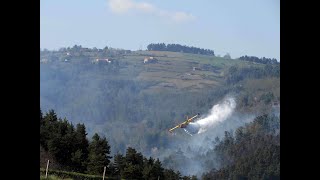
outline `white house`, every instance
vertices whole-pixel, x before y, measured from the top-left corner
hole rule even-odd
[[[201,69],[197,67],[193,67],[193,71],[200,70],[201,70]]]
[[[98,58],[94,60],[94,63],[102,62],[106,62],[111,63],[112,61],[107,58],[105,59],[98,59]]]
[[[157,61],[157,59],[153,57],[147,57],[145,58],[144,59],[144,63],[156,63]]]

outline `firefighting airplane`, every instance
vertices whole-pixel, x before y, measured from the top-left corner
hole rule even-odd
[[[189,119],[188,118],[187,116],[187,120],[174,127],[169,130],[169,131],[171,134],[173,130],[177,128],[186,128],[191,121],[195,118],[201,114],[199,112],[198,114],[194,116]]]

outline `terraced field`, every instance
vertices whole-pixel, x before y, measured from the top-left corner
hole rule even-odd
[[[125,55],[119,60],[128,64],[120,70],[120,76],[125,76],[136,79],[138,81],[148,81],[156,83],[154,85],[145,90],[146,91],[177,90],[183,89],[193,91],[197,91],[203,88],[213,88],[219,86],[223,80],[225,72],[230,66],[244,67],[255,66],[261,66],[263,65],[231,59],[226,59],[219,57],[176,52],[156,51],[138,51]],[[147,57],[153,57],[159,60],[155,63],[143,63],[143,59]]]

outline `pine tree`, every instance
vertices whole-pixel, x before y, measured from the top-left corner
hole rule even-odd
[[[42,146],[45,150],[46,151],[48,150],[47,146],[48,134],[47,127],[46,127],[43,115],[41,109],[40,110],[40,146]]]
[[[40,110],[40,122],[42,122],[43,118],[43,114],[41,110],[41,107]]]
[[[111,156],[107,156],[110,154],[110,147],[105,137],[101,139],[99,135],[96,133],[95,133],[92,139],[92,141],[89,145],[88,163],[87,168],[88,173],[99,175],[101,175],[102,174],[104,170],[104,166],[108,166],[109,165]]]
[[[48,114],[47,112],[44,118],[44,120],[48,123],[52,123],[57,122],[58,119],[56,114],[54,110],[50,109],[52,110],[49,110]]]
[[[151,171],[151,179],[158,179],[158,177],[161,179],[163,179],[164,175],[164,168],[163,168],[161,163],[159,159],[157,159],[152,166]]]
[[[143,166],[142,174],[144,179],[153,179],[153,175],[152,172],[153,174],[152,170],[154,165],[154,160],[151,156],[149,159],[145,158],[142,160],[144,161]]]
[[[164,172],[164,179],[177,180],[181,179],[181,175],[179,171],[176,173],[171,169],[165,169]]]
[[[141,167],[139,165],[135,164],[133,164],[129,162],[128,164],[127,162],[125,169],[124,167],[123,176],[121,176],[125,179],[142,179],[142,174]]]
[[[74,139],[74,129],[73,125],[68,123],[68,122],[65,118],[64,121],[60,120],[50,125],[50,127],[55,130],[49,131],[50,132],[50,136],[48,142],[48,151],[56,158],[59,163],[59,164],[63,165],[66,169],[70,170],[74,169],[72,167],[72,154],[75,150]]]
[[[129,146],[126,152],[126,156],[125,159],[126,163],[126,167],[124,168],[123,175],[124,178],[135,179],[141,179],[143,175],[142,176],[143,166],[143,157],[141,153],[136,153],[138,152],[134,149],[130,147]]]
[[[114,157],[114,165],[113,163],[115,170],[114,174],[118,175],[122,175],[122,173],[124,169],[126,164],[125,159],[125,157],[121,154],[117,153]]]
[[[75,138],[74,142],[76,149],[72,154],[73,167],[79,172],[85,172],[86,170],[88,154],[88,151],[89,143],[86,137],[87,134],[86,131],[84,124],[77,124],[77,126],[75,132]]]

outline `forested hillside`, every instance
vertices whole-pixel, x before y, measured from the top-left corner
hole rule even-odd
[[[172,167],[175,171],[179,170],[184,175],[198,175],[210,169],[205,168],[204,161],[198,162],[194,160],[216,147],[213,141],[216,137],[223,138],[225,131],[233,130],[251,121],[256,117],[265,114],[279,114],[280,94],[280,64],[267,64],[217,57],[210,55],[162,51],[131,51],[107,47],[103,49],[93,49],[74,46],[56,51],[40,50],[40,93],[41,109],[46,112],[53,108],[61,117],[65,117],[74,124],[81,123],[85,125],[89,137],[93,137],[95,133],[106,137],[106,141],[110,144],[110,157],[119,153],[124,155],[129,147],[133,148],[144,155],[160,159],[165,167]],[[185,120],[186,116],[191,116],[197,113],[205,116],[211,108],[227,95],[232,95],[236,100],[237,105],[233,115],[206,133],[191,137],[178,128],[176,135],[168,134],[168,129]],[[175,164],[167,159],[179,158]],[[219,169],[219,164],[210,165]],[[157,58],[157,61],[144,61]]]
[[[94,175],[102,175],[104,167],[107,167],[106,173],[108,178],[143,179],[198,179],[195,175],[184,176],[178,171],[175,172],[170,166],[185,166],[189,168],[188,163],[206,162],[200,166],[205,173],[197,175],[205,179],[280,179],[280,121],[279,117],[272,115],[271,116],[265,115],[256,117],[254,121],[238,128],[233,132],[224,131],[224,136],[221,140],[217,137],[211,143],[215,144],[214,148],[201,155],[193,157],[191,160],[189,155],[184,153],[180,150],[175,154],[170,156],[163,161],[169,163],[169,168],[164,168],[161,161],[151,157],[147,158],[133,148],[127,147],[125,155],[118,153],[110,157],[110,146],[105,137],[101,138],[98,134],[94,134],[90,142],[87,138],[86,127],[82,124],[77,124],[76,127],[65,119],[58,118],[55,112],[51,110],[44,115],[40,109],[40,167],[45,168],[47,160],[51,161],[50,168],[67,171],[84,173]],[[194,153],[188,148],[189,153]],[[200,167],[192,166],[196,168]]]
[[[272,58],[264,58],[266,57],[259,58],[254,56],[250,56],[244,55],[246,56],[242,56],[238,59],[245,61],[248,61],[253,62],[265,64],[278,64],[279,62],[274,58],[270,59]]]
[[[58,118],[57,114],[52,109],[44,115],[40,109],[40,167],[45,169],[47,160],[50,160],[50,169],[89,174],[92,175],[102,175],[105,166],[107,178],[113,178],[118,179],[122,178],[127,179],[144,179],[148,180],[153,179],[198,179],[194,176],[182,176],[180,172],[164,168],[159,159],[144,156],[133,148],[127,147],[125,155],[118,153],[112,157],[110,154],[110,146],[105,137],[101,137],[95,133],[90,141],[87,139],[87,135],[85,125],[79,123],[75,126],[66,119]]]
[[[219,139],[215,140],[217,144],[212,152],[208,152],[207,156],[214,154],[217,162],[220,162],[220,169],[212,169],[203,175],[202,179],[276,179],[280,179],[280,119],[275,116],[270,116],[264,115],[258,117],[252,122],[243,127],[239,127],[234,133],[225,132],[224,138],[220,141]]]

